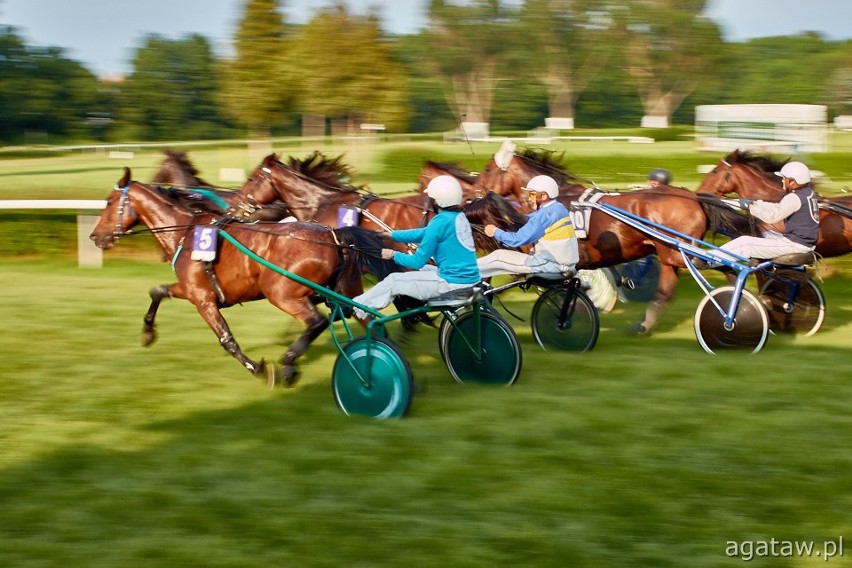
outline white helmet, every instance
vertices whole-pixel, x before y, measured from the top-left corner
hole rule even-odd
[[[450,175],[441,175],[432,179],[425,190],[425,193],[434,199],[438,206],[442,208],[461,205],[462,201],[462,188],[458,180],[454,177]]]
[[[795,180],[798,184],[803,185],[809,183],[811,179],[809,168],[804,163],[795,161],[785,164],[780,171],[774,173],[781,178],[790,178]]]
[[[539,175],[532,178],[523,189],[527,191],[533,191],[547,194],[551,199],[555,199],[559,193],[558,183],[552,177],[545,175]]]

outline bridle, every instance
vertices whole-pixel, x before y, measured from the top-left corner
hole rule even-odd
[[[131,227],[139,222],[139,217],[133,210],[129,198],[129,192],[132,182],[128,182],[128,185],[122,188],[117,185],[113,188],[120,193],[120,200],[117,209],[117,213],[116,226],[114,230],[113,235],[117,241],[120,236],[130,234],[130,230],[124,231],[122,228],[122,221],[126,210],[133,217],[133,223],[129,226]]]
[[[724,159],[720,162],[726,167],[725,174],[723,179],[714,192],[717,195],[724,195],[730,192],[728,191],[723,191],[729,184],[732,178],[733,165]]]

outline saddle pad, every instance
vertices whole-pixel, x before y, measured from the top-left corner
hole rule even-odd
[[[578,239],[587,239],[587,229],[592,209],[587,207],[573,208],[569,207],[569,211],[576,235]],[[581,194],[576,201],[583,202],[595,203],[608,193],[604,191],[596,188],[589,188]]]

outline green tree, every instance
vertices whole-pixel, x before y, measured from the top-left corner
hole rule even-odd
[[[613,9],[609,0],[526,0],[520,15],[519,35],[524,38],[525,44],[517,53],[524,54],[522,67],[546,87],[548,95],[549,117],[574,118],[576,101],[595,76],[600,73],[616,47],[613,33],[613,18],[608,12]]]
[[[11,27],[1,26],[0,31],[0,139],[11,141],[21,140],[28,132],[37,132],[44,136],[54,135],[64,139],[87,136],[89,128],[87,117],[96,105],[98,84],[94,75],[76,62],[65,57],[62,49],[55,47],[28,47]]]
[[[247,127],[251,136],[268,136],[272,127],[286,121],[287,111],[292,109],[295,94],[300,89],[293,70],[295,62],[287,58],[291,45],[288,39],[292,30],[286,25],[278,0],[247,0],[242,19],[239,24],[234,43],[236,54],[234,59],[223,62],[222,71],[224,79],[221,92],[221,101],[228,115]]]
[[[618,18],[626,52],[627,72],[638,92],[646,117],[664,118],[666,123],[670,123],[672,115],[701,82],[710,82],[717,79],[720,68],[719,59],[723,52],[723,45],[718,25],[702,16],[706,0],[630,0]]]
[[[474,0],[464,5],[456,5],[444,0],[431,0],[429,8],[429,25],[424,33],[426,50],[420,57],[422,64],[429,67],[433,74],[442,78],[448,104],[455,116],[464,116],[467,122],[489,122],[492,108],[495,87],[500,79],[513,76],[513,71],[505,67],[508,61],[507,55],[516,36],[517,14],[496,0]]]
[[[373,16],[361,17],[349,14],[342,3],[320,11],[298,34],[296,54],[302,76],[299,109],[310,114],[345,119],[351,130],[361,122],[375,122],[385,124],[390,130],[403,130],[407,128],[410,111],[408,105],[408,79],[403,65],[395,59],[388,39],[384,37],[377,19]]]
[[[184,39],[172,40],[155,35],[148,36],[143,45],[136,53],[133,62],[133,71],[122,86],[120,121],[124,134],[132,138],[158,140],[173,138],[206,138],[222,136],[224,120],[219,114],[216,101],[218,86],[216,71],[216,61],[208,41],[202,36],[195,34]]]

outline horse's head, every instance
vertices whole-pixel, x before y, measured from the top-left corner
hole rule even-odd
[[[100,215],[97,223],[90,236],[95,245],[102,249],[109,249],[113,247],[119,236],[127,233],[139,220],[130,203],[130,189],[136,183],[132,181],[130,168],[124,167],[124,174],[108,197],[106,206]]]
[[[183,187],[212,187],[209,183],[198,177],[199,171],[192,163],[187,156],[186,152],[180,152],[172,150],[165,150],[166,157],[150,182],[156,184],[162,184]]]
[[[281,172],[285,166],[278,159],[277,154],[269,154],[249,175],[245,183],[239,190],[239,194],[244,202],[259,205],[268,204],[280,198],[279,186],[281,182]]]
[[[720,161],[702,181],[695,192],[713,194],[721,197],[732,193],[743,197],[776,201],[783,197],[784,193],[780,178],[774,174],[786,163],[767,156],[754,155],[746,151],[735,150]]]

